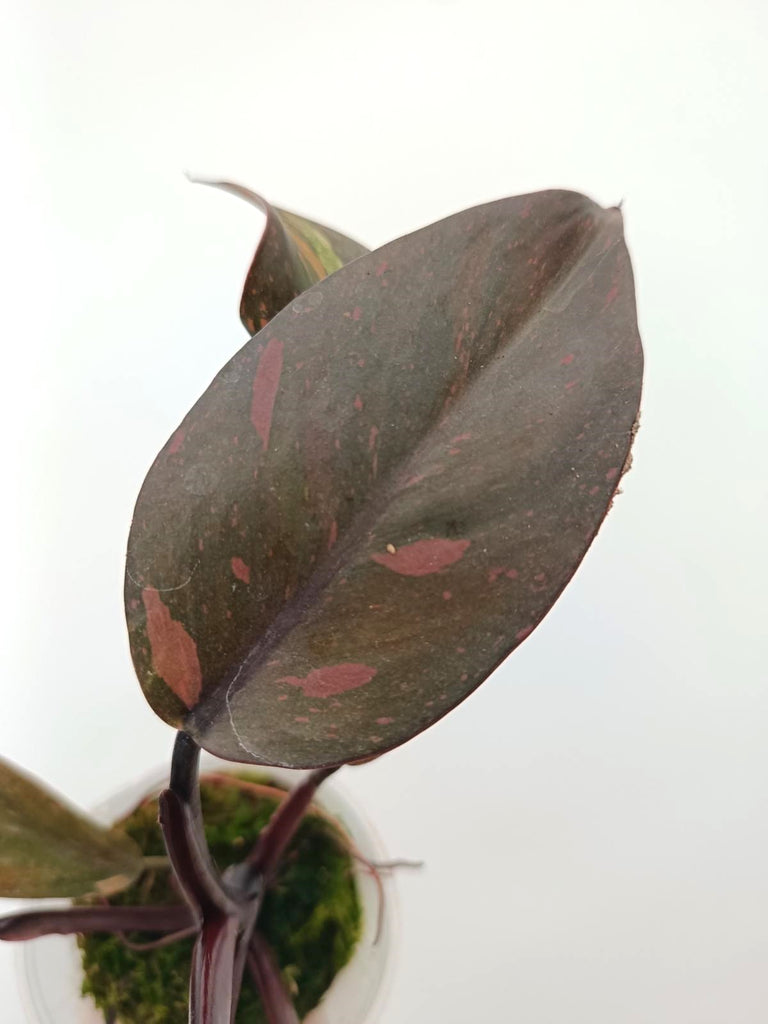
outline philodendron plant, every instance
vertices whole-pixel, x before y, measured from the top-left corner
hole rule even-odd
[[[492,202],[449,217],[371,252],[333,230],[274,207],[238,186],[218,184],[257,203],[267,224],[245,284],[240,316],[251,338],[221,370],[159,453],[140,491],[128,544],[124,602],[135,669],[148,702],[177,732],[169,783],[159,798],[159,820],[180,896],[175,906],[74,905],[72,909],[28,911],[0,920],[0,937],[13,940],[49,933],[137,930],[194,935],[188,1019],[195,1024],[231,1024],[246,964],[255,975],[269,1021],[286,1024],[298,1019],[258,926],[265,891],[319,784],[341,766],[369,760],[411,739],[458,705],[535,629],[572,576],[599,528],[629,462],[641,393],[642,349],[636,325],[633,281],[618,208],[603,209],[576,192],[550,191]],[[143,870],[140,852],[118,831],[104,831],[63,806],[9,766],[0,768],[0,894],[37,898],[117,892]],[[197,764],[201,747],[232,762],[313,770],[277,811],[243,860],[220,874],[207,849],[200,808]]]

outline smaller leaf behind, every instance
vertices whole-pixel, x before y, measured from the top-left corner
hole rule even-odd
[[[346,264],[369,251],[359,243],[330,228],[271,205],[259,195],[242,186],[230,182],[190,179],[195,182],[223,189],[252,203],[266,216],[266,225],[246,278],[240,306],[240,318],[250,335],[257,333],[279,312],[309,288]]]
[[[93,893],[108,895],[127,887],[141,870],[142,858],[138,847],[123,833],[104,829],[64,803],[35,780],[0,758],[0,896],[24,898],[53,897],[75,897]]]

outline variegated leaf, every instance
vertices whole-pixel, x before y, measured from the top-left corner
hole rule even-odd
[[[400,744],[433,723],[467,696],[540,622],[577,568],[608,510],[628,459],[641,397],[642,351],[636,324],[632,274],[618,209],[603,209],[576,193],[553,191],[503,200],[457,214],[363,256],[300,295],[225,365],[159,455],[140,492],[129,542],[126,605],[134,665],[149,702],[164,720],[188,730],[209,750],[236,761],[318,767],[364,758]]]

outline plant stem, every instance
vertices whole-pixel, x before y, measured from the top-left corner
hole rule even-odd
[[[257,932],[253,933],[248,952],[248,965],[262,1000],[268,1024],[301,1024],[289,994],[286,990],[275,957],[265,939]]]
[[[52,910],[38,910],[21,912],[0,918],[0,939],[8,941],[23,941],[49,934],[66,934],[127,931],[161,931],[176,932],[190,927],[194,921],[188,907],[181,905],[141,907],[123,906],[76,907]]]
[[[263,830],[255,846],[243,863],[244,876],[237,879],[247,892],[260,879],[269,879],[274,873],[288,845],[295,834],[320,784],[337,770],[339,766],[314,770],[277,808]]]
[[[193,952],[189,994],[189,1024],[232,1024],[238,1003],[247,948],[260,906],[261,883],[252,892],[230,895],[225,883],[212,861],[205,836],[200,800],[199,781],[199,748],[188,734],[178,733],[174,749],[169,788],[159,795],[159,819],[175,876],[183,895],[200,926]]]
[[[243,923],[238,938],[233,966],[232,977],[233,999],[230,1024],[234,1024],[237,1007],[240,995],[244,971],[251,940],[262,904],[265,890],[262,886],[257,897],[249,903],[249,912],[246,919]]]
[[[198,929],[196,925],[191,925],[190,927],[173,932],[153,941],[141,943],[137,943],[127,939],[123,932],[117,932],[118,937],[123,944],[129,949],[135,952],[147,952],[152,951],[166,947],[184,939],[190,938],[197,935]]]
[[[205,838],[198,783],[199,748],[188,734],[178,732],[174,748],[170,784],[159,796],[159,820],[170,861],[183,896],[200,924],[207,918],[222,914],[239,918],[241,909],[237,902],[227,893],[220,875],[214,865]]]

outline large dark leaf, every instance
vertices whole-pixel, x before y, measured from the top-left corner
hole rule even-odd
[[[271,205],[259,195],[239,185],[230,182],[193,179],[199,183],[210,185],[239,196],[257,207],[266,217],[264,232],[258,245],[244,285],[240,309],[241,320],[251,336],[261,329],[279,312],[306,290],[353,259],[368,252],[362,245],[330,228]]]
[[[353,262],[294,301],[225,366],[157,458],[139,496],[129,542],[126,602],[134,665],[151,706],[167,721],[191,731],[206,748],[233,760],[315,767],[366,757],[401,743],[428,726],[466,697],[543,618],[577,567],[605,515],[627,462],[639,405],[643,359],[635,319],[633,280],[619,213],[570,192],[545,192],[483,205],[434,224]]]
[[[130,884],[141,869],[142,855],[137,846],[126,835],[104,829],[61,802],[59,798],[0,758],[0,896],[25,898],[48,897],[74,897],[96,892],[106,895],[120,890]]]

